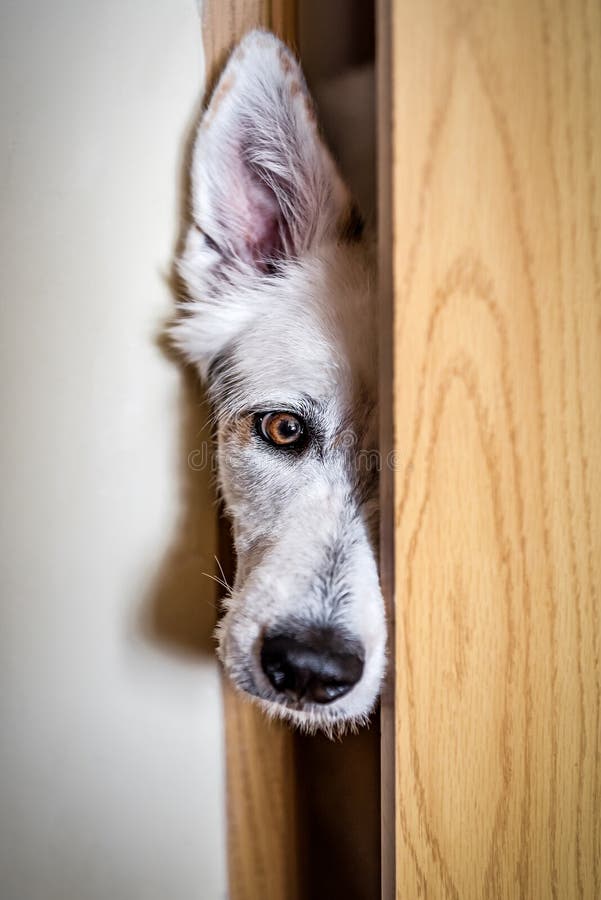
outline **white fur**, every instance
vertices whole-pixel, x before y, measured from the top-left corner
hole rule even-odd
[[[255,695],[267,710],[307,729],[319,727],[331,733],[350,723],[363,723],[377,699],[385,663],[385,616],[376,567],[377,499],[374,478],[360,471],[361,453],[377,447],[376,340],[374,321],[374,263],[369,245],[346,240],[342,228],[351,206],[351,198],[319,136],[302,74],[290,52],[272,34],[251,32],[230,59],[199,129],[193,160],[192,223],[179,267],[189,295],[174,330],[174,339],[186,358],[208,379],[217,423],[221,488],[232,520],[239,567],[220,630],[220,655],[233,683]],[[294,707],[274,691],[261,669],[258,652],[263,633],[291,616],[300,621],[327,621],[361,642],[366,651],[363,676],[347,695],[325,706]],[[266,447],[252,430],[253,412],[284,409],[303,415],[319,436],[311,450],[294,457]]]

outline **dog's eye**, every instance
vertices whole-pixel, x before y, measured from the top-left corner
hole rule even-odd
[[[271,444],[277,447],[286,448],[298,447],[306,440],[306,429],[301,419],[289,412],[271,412],[257,416],[257,428],[260,435]]]

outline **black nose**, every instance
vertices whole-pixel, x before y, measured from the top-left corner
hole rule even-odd
[[[303,634],[275,634],[265,637],[261,651],[261,665],[274,690],[298,700],[326,704],[348,693],[361,677],[364,663],[363,649],[359,643],[342,637],[331,629],[314,629]]]

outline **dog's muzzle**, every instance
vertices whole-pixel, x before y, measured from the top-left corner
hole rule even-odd
[[[261,648],[261,666],[271,685],[284,699],[299,702],[327,704],[347,694],[361,678],[364,665],[364,650],[359,642],[348,638],[329,628],[314,628],[301,632],[292,633],[288,630],[266,635]]]

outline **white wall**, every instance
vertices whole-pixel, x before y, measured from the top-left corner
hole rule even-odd
[[[204,900],[225,896],[222,724],[219,680],[210,639],[213,591],[201,571],[212,571],[215,535],[207,473],[190,473],[185,464],[191,435],[196,439],[201,418],[186,413],[190,392],[156,340],[173,304],[166,280],[178,227],[178,190],[184,139],[201,92],[202,56],[198,11],[193,0],[5,0],[0,15],[0,88],[3,134],[0,149],[0,214],[1,568],[0,897],[7,900]]]

